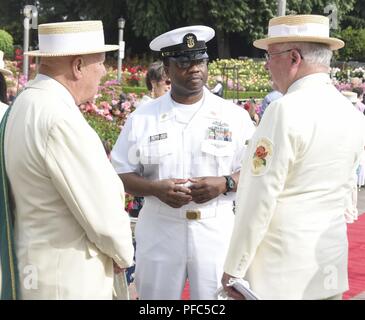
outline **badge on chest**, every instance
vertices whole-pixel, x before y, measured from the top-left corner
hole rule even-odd
[[[232,131],[230,131],[229,126],[228,124],[220,121],[214,121],[211,126],[208,127],[208,131],[207,138],[210,140],[227,141],[231,142],[232,140]]]

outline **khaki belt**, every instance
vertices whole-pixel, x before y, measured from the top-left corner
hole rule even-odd
[[[200,210],[187,210],[186,213],[186,218],[190,220],[196,220],[201,219],[201,214]]]

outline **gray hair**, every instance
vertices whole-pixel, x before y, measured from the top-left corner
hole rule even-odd
[[[332,52],[327,44],[318,43],[304,42],[291,42],[289,43],[284,43],[282,46],[283,50],[292,48],[296,48],[300,51],[303,58],[305,62],[312,64],[325,66],[326,67],[330,67],[331,58],[333,53]]]

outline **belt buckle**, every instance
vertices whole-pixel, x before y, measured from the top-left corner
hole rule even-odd
[[[201,212],[198,210],[187,210],[186,213],[186,218],[190,220],[197,220],[201,218]]]

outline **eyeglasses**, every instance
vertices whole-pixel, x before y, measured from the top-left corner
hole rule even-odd
[[[265,52],[264,56],[265,56],[266,61],[270,61],[272,56],[277,55],[278,55],[289,52],[293,50],[296,50],[299,54],[302,60],[304,59],[299,49],[293,48],[291,49],[290,49],[278,52],[271,53]]]
[[[179,68],[182,69],[187,69],[191,67],[193,65],[197,65],[199,66],[207,64],[208,60],[208,58],[205,58],[196,60],[192,60],[188,59],[185,57],[177,57],[179,58],[170,57],[170,60],[174,61]]]

